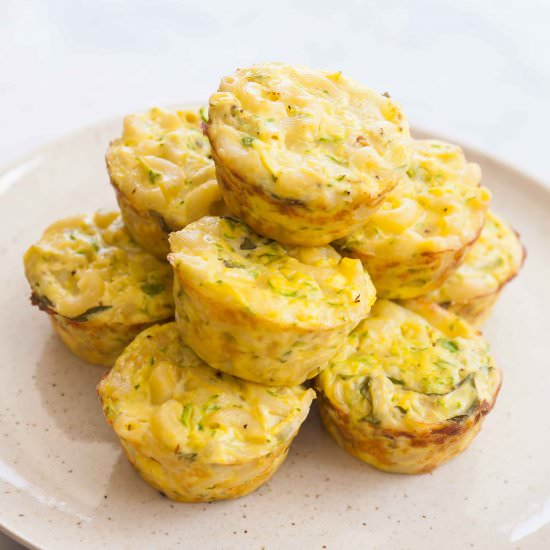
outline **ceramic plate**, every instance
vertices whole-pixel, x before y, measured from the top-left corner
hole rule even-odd
[[[0,174],[0,280],[2,299],[0,322],[1,367],[0,372],[0,522],[3,529],[28,546],[42,548],[201,548],[205,549],[438,548],[550,548],[550,361],[548,331],[550,308],[550,191],[523,174],[480,153],[466,149],[468,156],[483,166],[485,183],[494,192],[494,207],[521,232],[529,257],[521,276],[507,288],[485,329],[497,360],[505,372],[504,383],[498,403],[469,451],[431,474],[411,477],[380,473],[341,451],[322,429],[315,408],[292,447],[288,459],[273,479],[252,495],[235,501],[193,505],[172,503],[142,482],[123,456],[113,432],[105,424],[94,389],[104,370],[76,360],[53,334],[45,315],[29,305],[29,290],[23,275],[22,254],[49,223],[59,217],[116,205],[105,172],[103,156],[109,139],[120,132],[120,119],[81,131],[45,147]]]

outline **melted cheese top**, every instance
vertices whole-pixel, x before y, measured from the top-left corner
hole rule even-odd
[[[333,73],[277,63],[266,63],[239,70],[222,80],[219,89],[210,99],[208,133],[213,146],[223,163],[240,178],[259,186],[278,199],[307,204],[313,207],[330,209],[375,198],[392,188],[407,169],[409,132],[408,125],[400,108],[394,101],[337,72]]]
[[[176,453],[178,458],[203,462],[229,464],[264,455],[275,450],[290,439],[307,416],[314,392],[301,386],[291,387],[269,387],[245,381],[217,371],[208,366],[180,341],[178,329],[174,323],[168,323],[142,332],[118,359],[113,369],[101,383],[98,390],[102,399],[105,413],[119,436],[136,444],[148,455],[154,456],[157,448]]]
[[[154,108],[145,113],[128,115],[125,119],[122,137],[112,142],[107,153],[107,162],[112,180],[116,186],[132,203],[134,207],[145,212],[152,211],[160,215],[170,227],[177,230],[196,218],[196,210],[202,215],[208,209],[194,203],[211,200],[211,193],[201,196],[203,191],[216,186],[214,163],[211,158],[210,144],[201,129],[201,111],[192,110],[171,111]]]
[[[505,283],[517,274],[523,262],[524,252],[519,238],[512,228],[492,212],[490,212],[480,237],[469,251],[463,263],[444,283],[440,288],[429,294],[430,298],[439,303],[444,302],[466,302],[472,299],[497,292]]]
[[[338,243],[345,249],[365,255],[387,257],[393,260],[407,258],[415,254],[459,249],[476,238],[483,224],[492,194],[484,187],[480,186],[481,170],[477,164],[467,162],[460,147],[436,140],[414,140],[412,161],[404,181],[388,195],[377,212],[370,217],[363,228]]]
[[[366,316],[375,298],[375,290],[360,261],[341,257],[331,246],[303,248],[283,246],[275,241],[260,237],[244,224],[231,218],[206,217],[169,236],[172,253],[168,257],[183,283],[226,306],[275,322],[310,328],[326,328],[357,321]]]
[[[500,378],[485,341],[462,320],[434,305],[430,306],[420,301],[407,302],[415,311],[381,299],[374,306],[369,317],[360,323],[350,336],[347,345],[319,376],[318,385],[331,402],[351,417],[354,422],[365,422],[385,428],[421,430],[423,425],[463,419],[484,399],[492,403]]]
[[[40,241],[28,250],[24,258],[26,275],[41,306],[68,318],[96,323],[141,323],[173,317],[172,280],[170,266],[144,251],[131,239],[118,213],[99,211],[92,216],[75,216],[58,221],[47,228]]]

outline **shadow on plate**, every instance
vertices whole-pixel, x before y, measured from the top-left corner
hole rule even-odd
[[[105,372],[103,368],[87,364],[73,356],[65,347],[56,335],[52,334],[46,341],[36,365],[35,376],[35,383],[41,398],[43,406],[58,427],[69,437],[74,440],[85,441],[102,441],[111,442],[115,441],[110,429],[105,422],[95,388]]]

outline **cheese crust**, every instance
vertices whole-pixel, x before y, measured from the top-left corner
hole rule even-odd
[[[455,269],[461,264],[469,248],[478,237],[482,229],[491,197],[490,192],[480,184],[481,170],[477,164],[467,162],[460,147],[436,140],[415,140],[412,147],[413,155],[405,180],[388,195],[381,207],[358,231],[334,244],[342,253],[361,259],[372,278],[380,297],[395,299],[406,299],[423,295],[437,287]]]
[[[24,256],[25,273],[31,287],[33,304],[49,314],[53,327],[71,351],[85,361],[109,367],[124,348],[143,328],[173,318],[172,277],[170,266],[140,248],[130,236],[117,212],[98,211],[92,216],[75,216],[58,221],[47,228],[39,242],[30,247]]]
[[[465,450],[480,429],[483,418],[493,408],[501,383],[501,372],[495,365],[484,340],[472,327],[455,315],[424,299],[404,302],[405,307],[382,299],[376,303],[369,316],[350,335],[347,346],[335,357],[317,379],[316,386],[319,392],[321,416],[326,428],[341,447],[356,457],[381,470],[408,474],[428,472]]]
[[[252,227],[257,233],[290,245],[315,246],[324,245],[360,227],[375,210],[385,195],[402,179],[408,166],[410,136],[407,122],[400,108],[389,96],[380,94],[341,74],[278,63],[266,63],[239,70],[222,80],[217,92],[210,97],[207,130],[222,192],[229,210]]]
[[[441,287],[426,296],[435,302],[466,319],[478,328],[488,317],[504,286],[516,276],[522,267],[525,257],[525,252],[518,235],[508,224],[494,213],[489,211],[487,220],[479,238],[468,252],[461,266],[447,278]]]
[[[368,313],[375,298],[374,288],[360,261],[342,257],[331,247],[292,248],[259,236],[243,223],[231,218],[205,217],[170,236],[171,253],[168,257],[174,269],[174,297],[176,305],[176,318],[186,343],[212,367],[244,379],[271,385],[296,385],[316,375],[345,342],[348,334]]]
[[[153,107],[147,113],[129,115],[124,120],[123,135],[110,144],[106,156],[107,166],[125,222],[134,239],[144,248],[164,260],[169,249],[167,238],[169,233],[182,228],[189,223],[205,215],[222,213],[224,208],[219,188],[216,181],[215,170],[208,141],[201,131],[201,110],[170,111]]]
[[[315,394],[313,390],[300,387],[268,387],[241,380],[207,367],[181,340],[175,322],[146,329],[130,344],[98,387],[105,417],[116,433],[129,459],[146,481],[172,499],[185,502],[208,501],[239,497],[251,492],[271,477],[284,460],[290,445],[306,417]]]

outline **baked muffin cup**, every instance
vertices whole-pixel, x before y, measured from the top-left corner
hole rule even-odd
[[[385,195],[403,179],[408,165],[410,136],[407,122],[399,106],[386,94],[380,94],[338,72],[318,71],[306,67],[274,63],[265,63],[237,70],[233,75],[223,78],[218,89],[209,99],[209,117],[205,127],[223,196],[230,212],[244,221],[259,234],[289,245],[306,246],[322,246],[359,228],[377,208]]]
[[[164,260],[169,250],[168,234],[207,214],[221,214],[224,207],[216,179],[214,164],[212,160],[209,142],[202,132],[202,117],[200,109],[173,111],[154,108],[144,113],[130,115],[125,118],[122,136],[110,142],[106,155],[106,166],[125,222],[133,238],[147,251]]]
[[[144,250],[132,239],[118,212],[99,211],[91,216],[75,216],[58,221],[46,229],[40,240],[29,248],[24,257],[25,273],[31,287],[31,303],[48,314],[54,329],[73,354],[85,361],[103,366],[112,366],[117,357],[142,329],[173,319],[172,274],[169,266]]]
[[[379,206],[389,188],[367,202],[351,203],[336,211],[309,208],[298,200],[286,200],[266,191],[259,185],[242,179],[222,163],[213,146],[212,156],[216,164],[217,179],[226,205],[231,213],[244,220],[261,235],[272,236],[281,242],[289,245],[316,246],[325,245],[349,234],[363,225],[365,221]]]
[[[342,254],[361,259],[372,278],[380,297],[388,299],[411,299],[425,294],[439,287],[451,273],[459,267],[478,238],[484,225],[491,195],[488,189],[480,185],[481,171],[477,164],[467,162],[460,147],[437,140],[411,140],[412,153],[410,167],[403,182],[386,196],[379,210],[367,220],[359,230],[333,244]]]
[[[351,324],[323,330],[309,330],[275,324],[260,320],[255,316],[223,307],[191,288],[184,286],[176,276],[174,284],[174,292],[176,307],[176,321],[185,341],[206,363],[215,368],[244,379],[268,385],[289,386],[299,384],[316,376],[343,344],[353,325]]]
[[[502,219],[493,212],[489,212],[487,219],[479,238],[469,249],[461,265],[435,290],[427,295],[428,299],[432,300],[452,312],[464,318],[474,326],[479,329],[489,317],[505,286],[516,277],[522,267],[526,257],[526,250],[522,245],[518,233]]]
[[[130,344],[97,387],[107,421],[114,429],[129,460],[145,481],[171,499],[183,502],[207,502],[244,496],[266,482],[285,460],[290,445],[306,417],[315,394],[313,390],[300,387],[274,388],[240,380],[210,368],[184,344],[174,322],[145,330]]]
[[[174,298],[176,306],[176,320],[184,340],[198,355],[212,367],[247,380],[270,385],[295,385],[315,376],[346,341],[347,335],[368,312],[375,298],[374,287],[359,261],[342,257],[329,247],[302,249],[288,249],[273,241],[260,237],[244,224],[234,219],[205,217],[170,237],[171,249],[169,259],[174,269]]]
[[[344,255],[349,255],[362,261],[372,278],[379,296],[386,299],[403,300],[415,298],[426,294],[442,285],[447,278],[461,265],[470,249],[478,237],[478,233],[470,243],[464,243],[458,248],[434,251],[425,251],[412,255],[405,261],[388,259],[381,255],[364,254],[360,249],[351,249],[339,243],[335,243],[336,248]]]
[[[376,303],[370,318],[361,323],[350,337],[349,347],[336,357],[316,381],[323,424],[338,445],[357,458],[383,471],[407,474],[427,473],[455,457],[467,448],[480,430],[484,417],[492,410],[501,386],[502,374],[494,365],[482,337],[465,321],[426,300],[419,299],[404,302],[407,308],[382,300]]]

